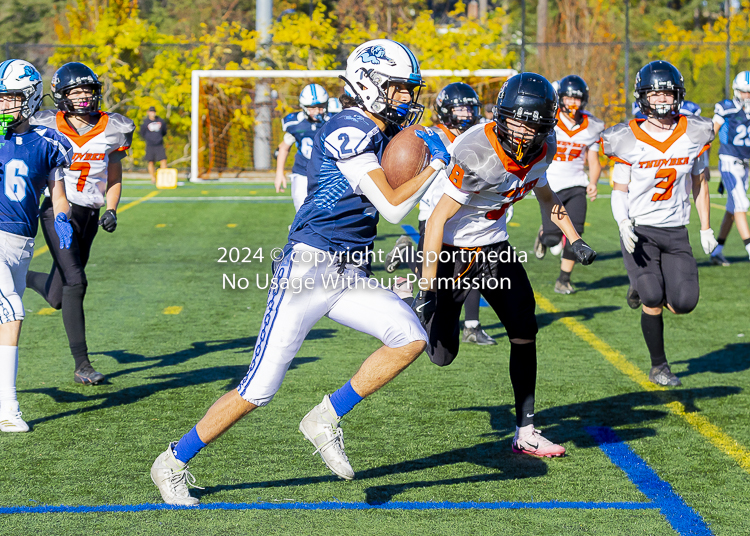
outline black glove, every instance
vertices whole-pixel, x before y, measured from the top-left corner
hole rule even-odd
[[[412,304],[412,308],[423,326],[426,326],[434,314],[436,307],[436,293],[432,291],[420,291],[417,295]]]
[[[571,247],[578,261],[583,265],[588,265],[592,263],[595,259],[597,255],[595,251],[589,246],[580,238],[572,243]]]
[[[115,210],[109,209],[103,214],[98,223],[105,231],[110,232],[114,232],[117,226],[117,219]]]

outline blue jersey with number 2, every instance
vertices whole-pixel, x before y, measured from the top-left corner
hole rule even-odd
[[[40,198],[52,170],[60,166],[67,167],[71,162],[72,148],[65,136],[54,130],[39,126],[33,126],[22,135],[11,132],[4,137],[0,137],[0,230],[13,234],[29,237],[33,237],[37,234]]]
[[[724,120],[718,132],[720,144],[719,154],[732,156],[743,160],[750,159],[750,116],[742,108],[739,104],[732,100],[725,100],[716,104],[715,109],[715,117],[718,116]]]

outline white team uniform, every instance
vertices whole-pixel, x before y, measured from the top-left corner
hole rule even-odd
[[[601,120],[585,112],[582,123],[578,126],[567,115],[558,113],[558,121],[555,131],[557,139],[557,151],[547,171],[547,178],[550,188],[555,192],[565,189],[578,186],[588,187],[589,181],[584,170],[584,164],[587,158],[588,151],[598,152],[600,137],[605,125]]]
[[[109,161],[118,161],[125,157],[131,144],[135,125],[131,120],[121,114],[101,112],[99,121],[87,132],[80,134],[67,123],[63,112],[46,111],[35,114],[31,119],[31,123],[54,129],[65,135],[73,147],[73,164],[64,170],[65,191],[68,201],[73,204],[94,209],[102,207],[106,202],[107,174]]]
[[[445,175],[441,174],[432,183],[423,196],[419,203],[419,209],[418,220],[423,223],[428,219],[441,197],[447,181]],[[455,141],[456,137],[448,128],[443,125],[437,125],[429,128],[438,134],[445,147],[449,148],[451,144]]]
[[[541,153],[530,165],[522,168],[506,155],[497,139],[493,123],[475,125],[465,133],[448,149],[452,156],[451,164],[436,180],[446,180],[444,193],[462,205],[456,214],[445,223],[443,243],[460,247],[475,247],[489,245],[508,240],[506,225],[506,213],[513,203],[519,201],[533,189],[547,184],[546,171],[555,154],[556,143],[555,134],[551,132]]]
[[[25,315],[22,299],[26,286],[26,278],[34,250],[34,238],[22,236],[0,230],[0,324],[24,319]]]
[[[621,123],[605,131],[602,137],[605,154],[616,161],[613,172],[613,179],[616,183],[628,185],[629,216],[636,226],[673,227],[685,226],[689,223],[690,213],[689,193],[692,187],[691,175],[700,175],[706,167],[705,159],[699,158],[708,148],[714,136],[712,124],[708,119],[695,116],[682,116],[673,130],[663,132],[660,136],[644,132],[639,125],[642,120],[631,120],[629,124]]]

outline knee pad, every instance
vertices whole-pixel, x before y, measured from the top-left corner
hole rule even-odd
[[[648,275],[643,275],[637,279],[637,288],[642,304],[647,307],[658,307],[663,305],[665,296],[663,286],[656,276],[650,274]]]
[[[457,356],[458,351],[458,347],[454,348],[448,348],[439,340],[435,342],[427,345],[427,352],[428,356],[433,363],[441,367],[448,366],[454,361]]]
[[[570,241],[566,239],[563,250],[561,255],[563,259],[574,261],[578,260],[577,259],[571,245]]]
[[[544,232],[541,238],[541,242],[544,246],[548,247],[552,247],[558,245],[562,238],[562,232],[558,233],[550,233]]]
[[[688,314],[694,310],[699,300],[699,293],[697,288],[693,289],[689,285],[685,285],[686,288],[680,290],[678,296],[674,297],[669,297],[668,302],[675,314]]]

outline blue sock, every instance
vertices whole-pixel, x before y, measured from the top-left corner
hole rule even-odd
[[[348,381],[345,385],[330,395],[329,399],[334,410],[339,418],[343,417],[347,413],[351,411],[355,405],[362,401],[364,399],[351,387],[351,381]]]
[[[190,431],[183,436],[173,448],[173,452],[176,458],[181,462],[186,463],[194,457],[206,445],[200,438],[195,427],[193,427]]]

